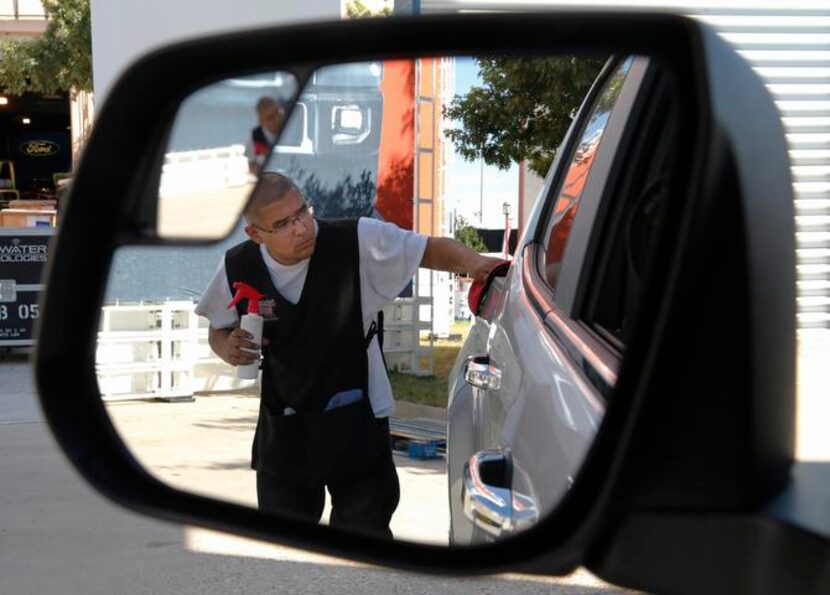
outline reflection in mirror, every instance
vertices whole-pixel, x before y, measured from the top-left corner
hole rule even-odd
[[[183,101],[174,120],[162,167],[157,218],[157,232],[160,237],[218,239],[227,235],[241,212],[263,163],[284,126],[289,106],[297,92],[297,81],[293,75],[283,72],[267,72],[226,79],[198,90]]]
[[[262,174],[243,216],[241,188],[236,203],[207,189],[191,187],[189,234],[204,237],[234,229],[221,243],[199,247],[126,247],[116,253],[99,332],[97,370],[102,396],[120,434],[147,470],[174,487],[280,514],[291,514],[385,537],[460,546],[499,540],[534,525],[554,508],[576,480],[612,393],[640,296],[673,169],[676,110],[667,76],[646,58],[552,56],[528,58],[430,58],[336,65],[317,70],[299,93],[269,159],[245,157],[244,146],[259,96],[290,97],[269,87],[275,77],[235,79],[202,90],[185,103],[172,135],[169,157],[208,147],[236,146],[237,169]],[[480,290],[480,311],[471,319],[465,291],[503,258],[512,260]],[[529,288],[559,306],[546,320],[528,300]],[[531,245],[515,250],[518,226]],[[520,274],[524,258],[536,277]],[[185,130],[198,131],[200,141],[186,139]],[[201,216],[215,208],[229,218]],[[587,287],[577,307],[575,286]]]

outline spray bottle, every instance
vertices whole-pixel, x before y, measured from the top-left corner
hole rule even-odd
[[[233,282],[233,288],[236,293],[227,308],[232,308],[243,299],[248,299],[247,313],[241,317],[240,328],[248,332],[252,335],[251,341],[261,346],[263,327],[263,319],[259,312],[259,301],[264,295],[246,283],[240,282]],[[259,361],[249,364],[237,366],[237,377],[243,379],[257,379],[259,369]],[[246,350],[258,353],[258,351]]]

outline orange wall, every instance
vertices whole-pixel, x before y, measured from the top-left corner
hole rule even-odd
[[[415,75],[414,62],[411,60],[385,61],[381,88],[383,96],[383,113],[378,165],[377,198],[376,207],[385,219],[396,224],[401,228],[412,229],[413,225],[414,159],[413,151],[414,143],[414,91]]]

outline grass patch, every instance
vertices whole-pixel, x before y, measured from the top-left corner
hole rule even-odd
[[[422,377],[391,371],[389,375],[394,397],[398,400],[444,408],[447,406],[448,390],[448,378],[460,350],[466,338],[470,328],[470,321],[458,321],[450,325],[450,334],[461,336],[453,340],[435,340],[433,344],[433,369],[434,375]],[[421,338],[421,345],[428,348],[429,344],[428,339]]]

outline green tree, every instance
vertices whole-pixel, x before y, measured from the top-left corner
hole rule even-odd
[[[470,225],[463,216],[457,216],[456,221],[456,227],[454,235],[455,239],[479,253],[487,251],[487,248],[476,229]]]
[[[361,0],[350,0],[346,6],[346,16],[351,19],[384,16],[391,16],[393,11],[390,6],[386,6],[374,11]]]
[[[47,27],[42,36],[28,40],[9,40],[0,43],[0,85],[6,92],[19,95],[28,92],[48,94],[63,92],[92,91],[92,64],[90,14],[89,0],[42,0],[48,20]]]
[[[464,96],[456,95],[450,105],[443,109],[444,116],[457,122],[460,126],[446,130],[445,134],[464,158],[471,161],[483,158],[486,163],[506,170],[511,163],[526,160],[531,170],[542,176],[546,174],[555,153],[584,97],[606,60],[563,55],[544,58],[524,58],[498,57],[477,59],[482,84],[471,88]]]

